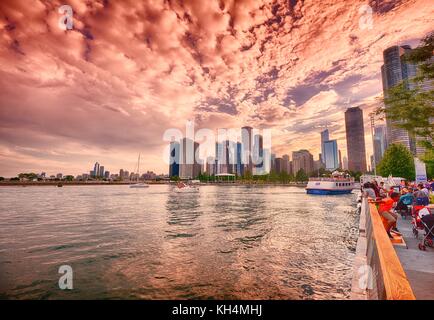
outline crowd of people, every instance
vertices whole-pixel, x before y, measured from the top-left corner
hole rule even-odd
[[[427,206],[430,202],[434,204],[434,179],[426,183],[411,183],[402,179],[400,185],[386,188],[384,182],[378,183],[375,179],[371,182],[367,182],[363,184],[362,189],[365,196],[375,201],[378,205],[378,213],[387,221],[386,230],[389,237],[393,238],[392,233],[400,235],[400,233],[396,226],[399,211],[403,214],[409,211],[410,206]],[[429,214],[429,210],[420,210],[418,215]]]

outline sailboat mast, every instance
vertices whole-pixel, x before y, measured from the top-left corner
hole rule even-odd
[[[140,179],[140,158],[141,154],[139,152],[138,163],[138,171],[137,176],[138,174],[137,181],[141,180]]]

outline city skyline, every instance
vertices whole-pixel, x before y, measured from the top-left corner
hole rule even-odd
[[[358,8],[365,2],[344,3],[327,2],[307,4],[281,1],[272,6],[255,1],[237,5],[185,1],[185,6],[153,3],[137,7],[129,3],[131,15],[123,14],[125,3],[95,4],[83,5],[78,0],[71,3],[75,13],[73,30],[63,31],[58,28],[57,2],[29,6],[23,1],[2,1],[0,5],[0,27],[4,31],[0,49],[0,129],[2,133],[0,144],[0,176],[11,177],[20,172],[66,172],[78,175],[96,159],[107,168],[134,168],[139,152],[143,155],[142,166],[150,170],[167,173],[169,167],[162,161],[164,148],[167,144],[162,138],[165,129],[182,128],[187,120],[194,120],[199,128],[240,127],[271,128],[273,138],[273,153],[282,155],[306,148],[316,157],[322,151],[318,135],[326,123],[344,158],[347,154],[343,113],[349,107],[361,107],[364,114],[364,132],[368,159],[373,154],[368,117],[382,94],[381,68],[384,50],[395,45],[417,46],[419,40],[429,32],[433,12],[429,1],[394,1],[373,6],[373,29],[360,29]],[[332,41],[334,46],[324,46],[326,41]]]

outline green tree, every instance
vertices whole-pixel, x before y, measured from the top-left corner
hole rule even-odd
[[[308,176],[304,170],[302,169],[300,169],[296,174],[295,180],[298,182],[304,182],[308,180]]]
[[[428,173],[434,172],[434,124],[431,120],[434,116],[434,90],[431,84],[429,91],[426,84],[434,82],[434,59],[432,59],[434,50],[434,31],[423,39],[421,45],[410,52],[403,58],[408,62],[418,65],[418,74],[412,79],[403,81],[397,85],[389,89],[384,98],[384,106],[378,108],[376,113],[384,116],[393,121],[393,125],[400,128],[406,129],[412,137],[418,136],[422,138],[418,143],[426,148],[426,153],[421,159],[426,163]]]
[[[174,176],[170,177],[170,180],[173,181],[177,182],[181,180],[180,179],[179,176]]]
[[[404,146],[400,144],[391,144],[385,152],[383,158],[377,166],[377,172],[384,177],[391,175],[397,177],[402,177],[412,181],[415,177],[415,169],[413,156],[409,150]]]
[[[63,178],[67,181],[73,181],[74,179],[75,178],[71,175],[67,175]]]
[[[251,172],[248,170],[247,169],[244,173],[243,177],[243,181],[244,180],[250,181],[253,180],[253,176]]]

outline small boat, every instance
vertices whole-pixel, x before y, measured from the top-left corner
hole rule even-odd
[[[57,186],[58,187],[63,187],[63,184],[62,183],[58,183]]]
[[[148,188],[149,186],[148,184],[144,183],[137,183],[135,184],[129,185],[130,188]]]
[[[175,192],[184,193],[188,193],[195,192],[199,191],[199,188],[191,185],[187,185],[187,184],[180,182],[182,183],[178,183],[178,184],[174,189]]]
[[[354,188],[354,179],[343,173],[337,172],[333,172],[332,177],[326,178],[321,177],[319,178],[310,178],[308,183],[306,189],[307,194],[326,195],[350,194]]]
[[[139,182],[140,172],[140,157],[141,155],[139,153],[137,167],[137,180],[135,184],[132,184],[128,186],[131,188],[148,188],[149,186],[149,185],[145,183]]]

